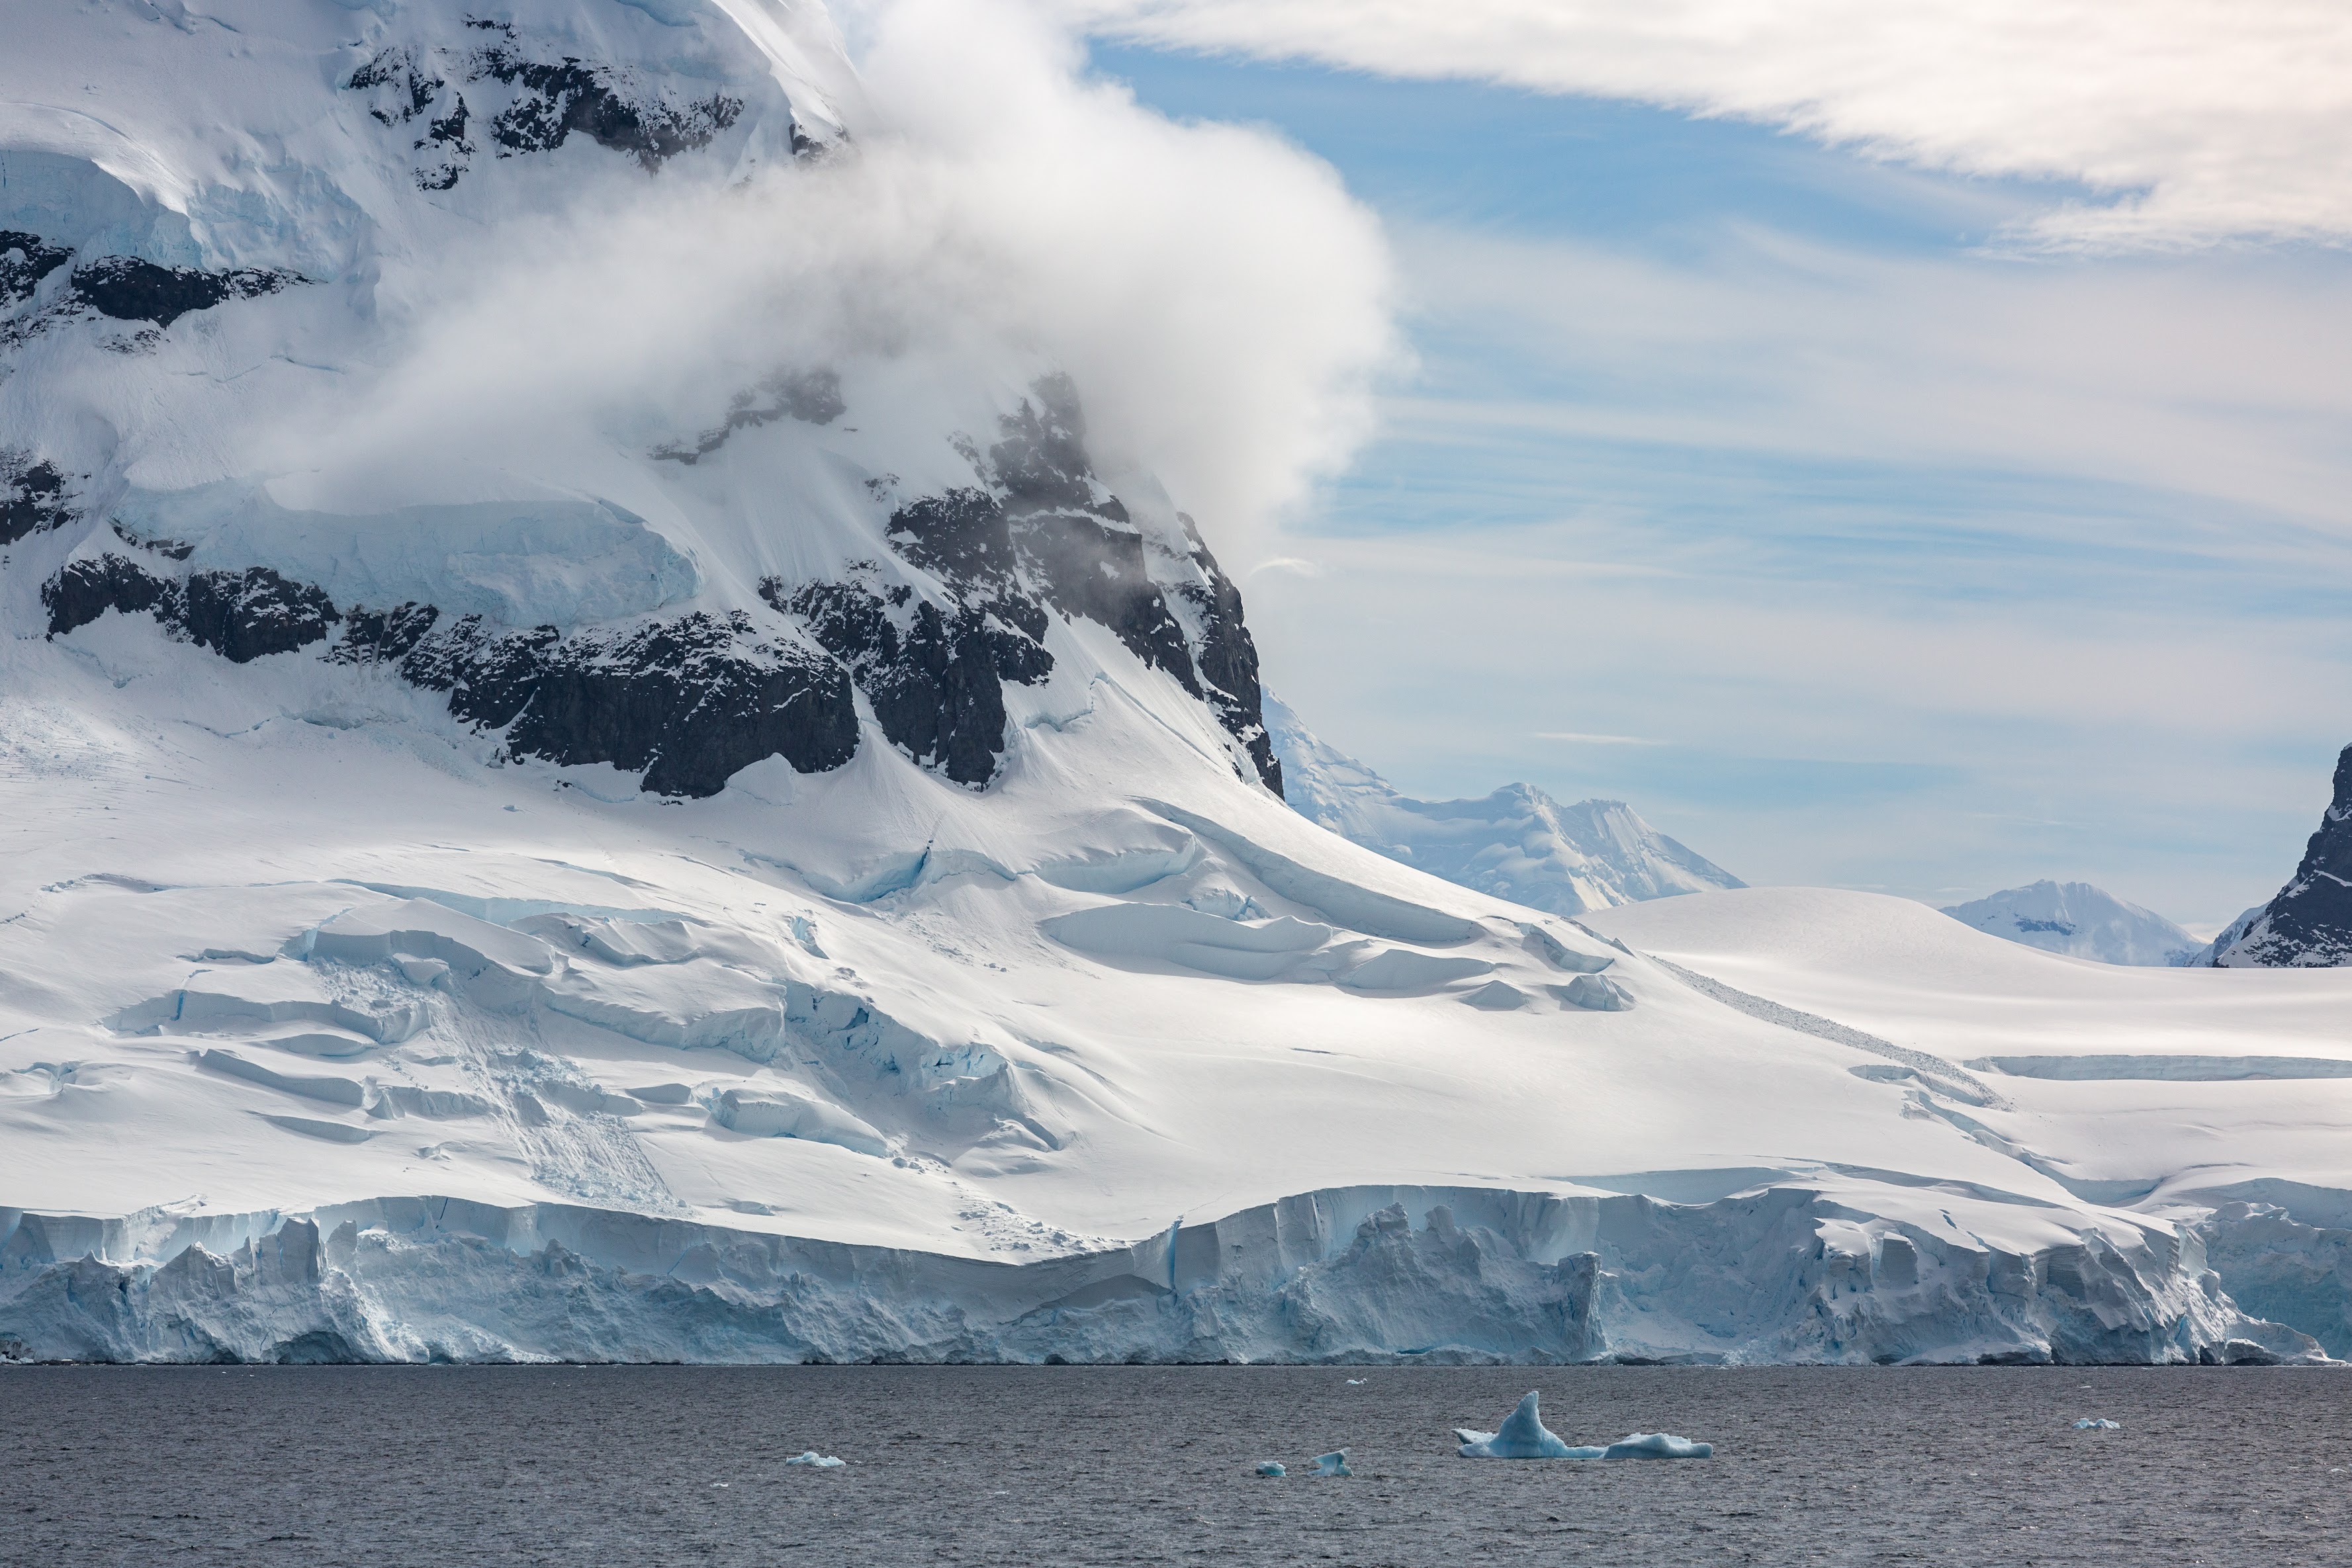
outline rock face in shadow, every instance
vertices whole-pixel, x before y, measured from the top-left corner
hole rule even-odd
[[[1153,542],[1093,471],[1075,387],[1056,375],[1041,380],[985,454],[968,450],[982,484],[914,499],[891,514],[885,537],[902,560],[940,580],[943,595],[920,594],[904,583],[879,588],[863,572],[847,581],[791,585],[772,578],[760,590],[770,604],[803,617],[818,641],[850,667],[892,743],[960,783],[981,786],[992,778],[1003,747],[1003,683],[1043,681],[1054,666],[1044,643],[1052,613],[1090,620],[1111,630],[1129,651],[1204,702],[1247,751],[1261,780],[1279,793],[1282,777],[1264,725],[1255,648],[1244,620],[1241,599],[1187,517],[1183,554]]]
[[[478,18],[467,21],[472,38],[440,46],[396,45],[383,47],[344,82],[345,89],[371,96],[370,115],[381,124],[410,135],[415,184],[424,191],[449,191],[468,172],[478,147],[471,132],[479,129],[499,158],[553,152],[579,133],[604,148],[632,155],[649,172],[682,153],[703,148],[742,117],[745,102],[723,91],[689,99],[649,88],[625,69],[558,52],[551,42],[529,40],[512,23]],[[812,145],[794,127],[795,153]]]
[[[339,615],[327,595],[313,586],[292,581],[267,568],[190,573],[184,580],[158,576],[128,557],[110,553],[98,559],[72,560],[41,590],[51,637],[69,632],[112,610],[126,613],[147,613],[195,643],[240,664],[271,653],[290,652],[325,639]]]
[[[78,517],[69,501],[68,478],[54,464],[25,454],[0,450],[0,545],[12,544],[34,533],[62,526]],[[10,237],[0,234],[0,241]]]
[[[2340,753],[2334,776],[2334,797],[2292,878],[2236,940],[2213,958],[2214,967],[2341,967],[2352,963],[2352,745]]]
[[[30,298],[42,279],[69,259],[69,248],[47,245],[38,235],[19,231],[0,230],[0,309],[5,309]]]
[[[229,298],[247,299],[277,292],[290,285],[306,281],[298,275],[271,269],[242,268],[218,272],[164,267],[133,257],[104,256],[75,269],[71,277],[72,298],[106,318],[128,321],[145,321],[164,329],[184,315],[206,310]]]
[[[1210,706],[1271,789],[1282,785],[1264,723],[1254,648],[1236,592],[1187,518],[1176,544],[1148,534],[1091,470],[1074,392],[1053,377],[1003,423],[1003,440],[973,463],[984,483],[911,500],[889,515],[884,538],[902,571],[863,560],[835,580],[762,580],[758,594],[784,624],[730,609],[584,628],[499,626],[477,614],[452,620],[431,602],[337,606],[323,590],[268,569],[189,570],[193,545],[115,532],[128,549],[72,558],[41,590],[51,637],[67,635],[108,613],[146,614],[186,640],[239,664],[317,644],[330,663],[388,667],[409,684],[444,695],[456,718],[502,734],[506,755],[570,766],[604,763],[638,774],[642,789],[676,796],[711,796],[745,766],[778,755],[803,773],[840,768],[856,753],[861,691],[887,743],[967,789],[994,780],[1007,743],[1006,684],[1039,684],[1055,668],[1045,642],[1055,614],[1102,623],[1135,655]],[[762,383],[768,401],[739,403],[705,451],[734,431],[785,416],[822,423],[843,412],[836,378],[800,374]],[[64,507],[65,477],[47,465],[19,465],[0,520],[29,529]]]
[[[801,773],[823,771],[846,764],[857,747],[856,715],[846,674],[835,661],[805,650],[759,639],[748,616],[697,613],[621,631],[597,631],[564,637],[553,627],[496,634],[474,615],[417,643],[398,663],[404,679],[447,695],[453,715],[488,728],[504,728],[508,751],[566,765],[605,763],[642,774],[641,787],[657,793],[698,797],[716,794],[737,770],[772,756],[782,756]]]
[[[787,594],[772,578],[761,585],[772,604],[803,617],[818,641],[849,670],[866,694],[887,738],[916,760],[966,786],[985,785],[993,776],[1003,747],[1006,716],[1003,682],[1040,679],[1052,669],[1047,652],[984,612],[966,605],[917,601],[903,585],[884,595],[857,583],[811,583]]]

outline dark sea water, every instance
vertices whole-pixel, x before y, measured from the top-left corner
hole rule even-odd
[[[39,1368],[0,1369],[0,1563],[28,1565],[612,1564],[1488,1563],[2349,1564],[2352,1552],[2352,1374],[2279,1369],[2089,1369],[493,1368]],[[1574,1442],[1661,1428],[1716,1443],[1717,1458],[1685,1462],[1475,1462],[1455,1456],[1449,1426],[1492,1427],[1528,1387],[1542,1390],[1547,1425]],[[1302,1478],[1309,1456],[1349,1446],[1354,1479]],[[841,1470],[787,1468],[783,1460],[811,1447],[852,1461]],[[1291,1479],[1262,1481],[1251,1470],[1265,1458],[1291,1465]],[[2072,1430],[2081,1415],[2119,1420],[2117,1432]]]

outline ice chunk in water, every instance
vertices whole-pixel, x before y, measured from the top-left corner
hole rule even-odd
[[[1353,1473],[1347,1462],[1348,1449],[1343,1448],[1317,1457],[1313,1461],[1318,1477],[1351,1477]]]
[[[1600,1456],[1607,1459],[1651,1459],[1706,1458],[1712,1456],[1712,1444],[1692,1441],[1672,1434],[1643,1434],[1636,1433],[1610,1445]]]
[[[1261,1477],[1272,1479],[1279,1479],[1286,1476],[1286,1469],[1283,1464],[1274,1461],[1264,1461],[1255,1466],[1255,1474]]]
[[[1572,1448],[1544,1427],[1540,1421],[1538,1392],[1529,1391],[1505,1420],[1499,1432],[1490,1433],[1455,1427],[1463,1457],[1508,1458],[1601,1458],[1604,1450],[1595,1448]]]
[[[1670,1434],[1633,1434],[1607,1447],[1570,1446],[1541,1424],[1538,1392],[1530,1391],[1506,1419],[1499,1433],[1454,1428],[1463,1457],[1509,1458],[1617,1459],[1638,1458],[1701,1458],[1712,1457],[1711,1444],[1696,1442]]]
[[[824,1456],[811,1448],[784,1461],[789,1466],[804,1466],[827,1469],[844,1467],[847,1462],[838,1458]]]
[[[2072,1424],[2074,1430],[2120,1430],[2120,1424],[2111,1419],[2100,1418],[2081,1418]]]

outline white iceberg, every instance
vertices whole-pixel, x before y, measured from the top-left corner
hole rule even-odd
[[[1712,1458],[1712,1447],[1710,1443],[1692,1441],[1675,1435],[1663,1433],[1648,1434],[1635,1433],[1610,1445],[1598,1456],[1605,1459],[1667,1459]]]
[[[1499,1431],[1491,1433],[1455,1427],[1463,1457],[1507,1458],[1599,1458],[1604,1454],[1600,1448],[1577,1448],[1568,1445],[1540,1423],[1538,1392],[1529,1391],[1504,1421]]]
[[[1260,1477],[1271,1479],[1280,1479],[1287,1476],[1286,1468],[1281,1463],[1275,1461],[1262,1461],[1255,1468],[1255,1474]]]
[[[838,1458],[822,1455],[811,1448],[783,1461],[789,1466],[803,1466],[825,1469],[843,1468],[847,1462]]]
[[[1353,1473],[1347,1462],[1348,1449],[1342,1448],[1318,1457],[1313,1460],[1318,1477],[1351,1477]]]
[[[2079,1418],[2072,1425],[2074,1430],[2120,1430],[2120,1424],[2110,1418]]]
[[[1498,1432],[1492,1433],[1455,1427],[1462,1457],[1506,1458],[1618,1459],[1641,1458],[1701,1458],[1712,1457],[1712,1445],[1668,1434],[1633,1434],[1607,1447],[1570,1445],[1544,1427],[1539,1416],[1539,1393],[1531,1390],[1507,1417]]]

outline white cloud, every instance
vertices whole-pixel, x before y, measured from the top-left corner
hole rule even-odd
[[[1664,745],[1664,741],[1644,737],[1618,735],[1570,732],[1537,732],[1534,738],[1555,741],[1590,745],[1651,747]]]
[[[1739,234],[1699,258],[1664,262],[1571,240],[1528,241],[1454,231],[1406,229],[1399,244],[1417,315],[1461,352],[1474,345],[1489,388],[1514,361],[1552,368],[1543,402],[1419,399],[1391,407],[1389,430],[1429,442],[1557,439],[1608,444],[1618,465],[1654,464],[1663,480],[1678,466],[1658,448],[1703,448],[1798,460],[1993,469],[2201,497],[2228,530],[2211,542],[2236,554],[2284,547],[2277,521],[2337,535],[2352,533],[2352,459],[2340,436],[2352,417],[2352,275],[2330,260],[2239,254],[2154,261],[1991,263],[1976,257],[1889,256],[1822,249],[1769,234]]]
[[[1344,464],[1370,429],[1370,382],[1395,356],[1390,257],[1380,225],[1323,162],[1261,130],[1178,123],[1137,104],[1124,88],[1083,79],[1083,50],[1025,6],[994,0],[897,0],[861,15],[861,86],[848,149],[734,186],[678,162],[650,184],[631,168],[583,172],[564,211],[502,223],[476,247],[418,257],[387,296],[428,302],[386,381],[355,396],[335,441],[292,430],[284,444],[313,465],[333,447],[347,472],[416,466],[404,455],[432,450],[441,469],[523,467],[517,455],[648,443],[721,412],[726,395],[779,365],[890,366],[896,382],[984,431],[985,411],[1047,368],[1069,372],[1081,392],[1097,455],[1111,469],[1151,471],[1219,542],[1265,522]],[[902,414],[912,436],[942,435],[927,407]],[[867,424],[893,418],[893,408],[858,410]]]
[[[1397,77],[1479,78],[1544,91],[1597,95],[1763,122],[1881,155],[1958,172],[2079,181],[2099,199],[2053,204],[2018,235],[2028,244],[2082,248],[2183,247],[2238,237],[2352,242],[2352,6],[2329,0],[1059,0],[1066,14],[1104,33],[1178,47],[1324,63]]]

